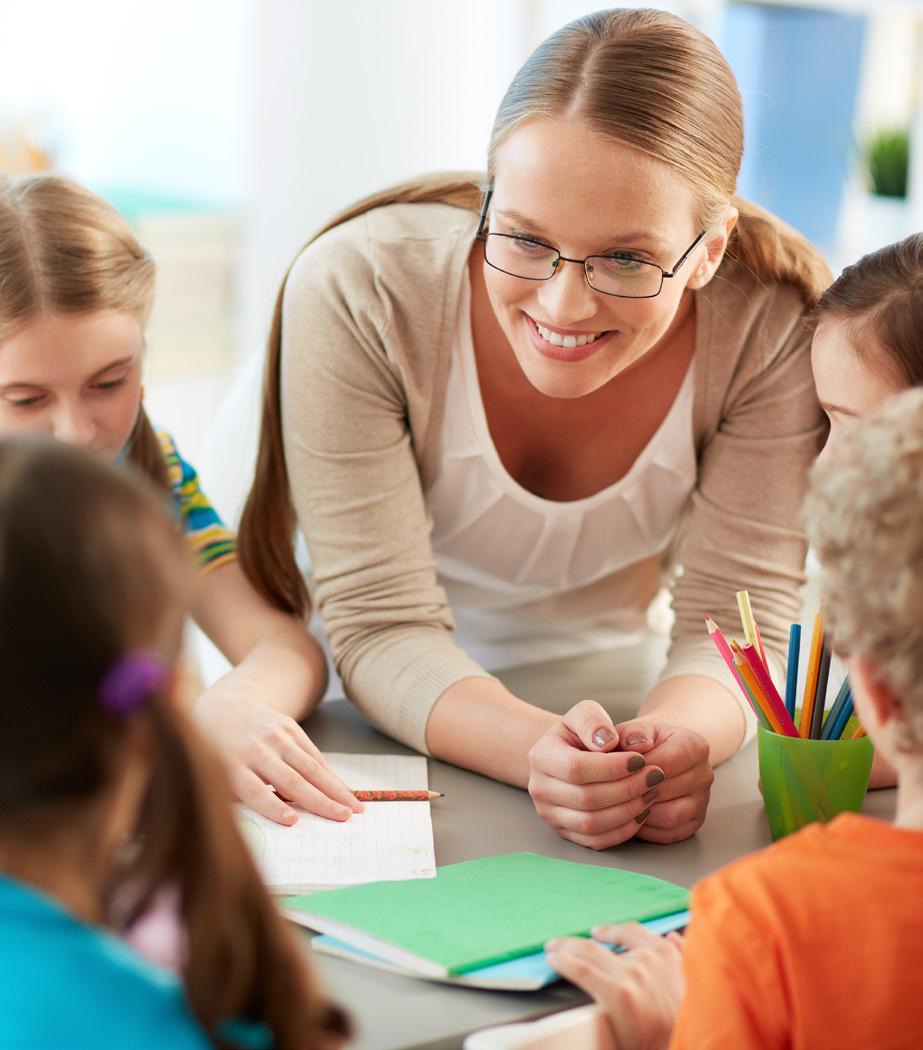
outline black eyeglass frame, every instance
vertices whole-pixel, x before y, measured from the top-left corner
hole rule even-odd
[[[601,290],[592,283],[587,263],[594,259],[612,260],[612,256],[591,255],[582,259],[574,259],[563,256],[558,249],[551,245],[521,235],[485,232],[484,227],[492,194],[492,189],[486,192],[474,240],[483,242],[485,262],[498,271],[525,280],[542,281],[549,280],[556,275],[561,261],[583,265],[586,282],[596,292],[614,297],[634,299],[655,298],[661,293],[664,280],[675,277],[681,266],[706,235],[707,230],[703,230],[683,253],[670,271],[666,271],[657,264],[641,259],[635,260],[642,265],[649,266],[661,272],[661,281],[657,291],[646,295],[628,295]],[[528,277],[505,270],[491,262],[486,256],[487,240],[491,236],[502,237],[509,239],[531,241],[538,244],[543,244],[557,254],[550,274],[546,277]]]

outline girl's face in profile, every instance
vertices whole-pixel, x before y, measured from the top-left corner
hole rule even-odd
[[[42,433],[68,444],[84,447],[114,461],[127,442],[138,415],[141,396],[141,364],[143,352],[143,332],[140,322],[129,314],[106,312],[83,314],[51,314],[38,317],[0,345],[0,437]]]
[[[613,255],[655,263],[668,273],[700,233],[692,188],[665,165],[628,146],[591,131],[583,123],[539,118],[521,125],[497,149],[494,188],[487,219],[489,232],[521,235],[554,247],[564,256],[579,260],[591,255]],[[703,283],[703,269],[708,263],[704,239],[690,254],[674,278],[664,280],[660,294],[653,298],[621,298],[596,291],[587,284],[583,266],[564,262],[550,280],[530,280],[509,275],[483,263],[487,293],[497,319],[525,375],[539,391],[553,397],[576,398],[596,390],[644,356],[662,340],[685,312],[679,309],[687,284]]]
[[[906,384],[889,369],[889,354],[868,335],[863,335],[862,353],[858,351],[856,341],[862,331],[842,320],[831,319],[821,322],[814,334],[811,350],[812,368],[818,399],[830,423],[829,447],[844,426],[877,410],[890,398],[905,388]]]

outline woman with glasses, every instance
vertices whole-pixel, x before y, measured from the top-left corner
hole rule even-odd
[[[530,790],[538,813],[564,838],[599,849],[636,836],[661,843],[686,838],[704,820],[713,766],[737,751],[751,726],[704,628],[706,612],[731,629],[737,617],[734,593],[749,588],[770,660],[781,660],[788,625],[798,612],[805,544],[797,518],[807,472],[822,438],[822,417],[813,392],[803,311],[830,278],[821,258],[804,240],[769,214],[733,196],[743,142],[740,98],[730,69],[712,42],[686,23],[663,12],[608,10],[574,21],[544,42],[517,74],[500,107],[491,137],[487,178],[435,178],[377,195],[336,218],[296,259],[280,293],[270,342],[258,471],[241,528],[242,563],[258,587],[282,608],[305,613],[309,595],[291,554],[295,525],[305,534],[312,564],[313,591],[346,692],[384,730],[419,750]],[[600,704],[580,698],[562,719],[511,693],[484,669],[629,645],[649,628],[652,602],[671,581],[674,621],[667,665],[633,721],[615,726]]]

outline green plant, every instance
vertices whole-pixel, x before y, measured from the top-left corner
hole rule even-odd
[[[909,135],[906,130],[898,128],[880,130],[870,140],[866,148],[866,160],[872,192],[882,196],[901,198],[906,197],[907,192],[909,157]]]

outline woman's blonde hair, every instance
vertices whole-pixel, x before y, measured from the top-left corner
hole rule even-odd
[[[765,284],[790,284],[797,289],[806,305],[811,305],[832,277],[821,255],[807,240],[765,210],[734,196],[743,147],[742,102],[730,67],[712,41],[682,19],[656,10],[608,9],[580,18],[553,34],[535,50],[514,78],[500,106],[490,140],[487,180],[475,173],[457,173],[410,182],[373,195],[337,215],[310,239],[378,206],[404,202],[438,201],[477,211],[495,170],[497,149],[515,129],[527,121],[543,117],[576,120],[671,167],[697,192],[703,229],[713,224],[730,203],[741,212],[726,254]],[[268,345],[260,442],[254,483],[241,520],[239,550],[242,567],[254,584],[271,602],[286,610],[305,613],[309,595],[292,555],[295,520],[282,444],[279,390],[282,314],[286,276],[278,296]]]
[[[808,537],[821,562],[821,588],[829,630],[839,652],[864,658],[907,709],[905,745],[908,750],[923,749],[923,495],[923,388],[897,394],[880,413],[847,426],[813,469],[805,511]]]
[[[155,265],[151,257],[139,244],[128,222],[107,202],[71,180],[56,174],[41,174],[10,181],[0,176],[0,345],[38,317],[52,313],[79,314],[110,311],[133,315],[143,327],[149,318],[154,294]],[[168,487],[163,452],[142,405],[128,444],[127,457],[161,487]]]
[[[900,241],[863,256],[858,262],[845,268],[842,273],[823,293],[807,319],[811,330],[828,321],[846,323],[852,336],[851,343],[860,359],[873,368],[882,369],[906,386],[923,386],[923,234],[915,233]],[[880,361],[880,351],[884,351],[887,359]]]

